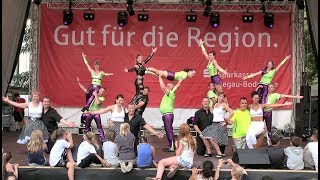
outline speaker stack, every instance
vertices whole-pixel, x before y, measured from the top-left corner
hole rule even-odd
[[[311,88],[310,86],[302,85],[300,91],[300,95],[304,96],[300,101],[300,103],[296,103],[295,108],[296,106],[295,123],[295,135],[299,137],[304,137],[306,132],[310,131],[313,128],[318,128],[318,100],[312,100],[310,101]],[[311,115],[311,122],[310,119],[310,113]]]

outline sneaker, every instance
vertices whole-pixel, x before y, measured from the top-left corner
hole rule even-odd
[[[120,162],[121,171],[124,173],[128,172],[127,171],[126,167],[124,162]]]
[[[85,127],[85,125],[86,124],[82,123],[81,122],[80,127]]]
[[[132,170],[133,166],[133,162],[129,162],[127,167],[126,168],[126,172],[130,172]]]
[[[174,177],[177,171],[178,171],[178,167],[177,165],[174,169],[167,174],[167,177],[170,178]]]
[[[91,167],[102,167],[102,164],[91,163],[90,166]]]
[[[212,153],[210,154],[205,153],[204,156],[205,157],[212,157]]]
[[[222,158],[224,156],[222,154],[218,154],[217,153],[216,158]]]
[[[83,112],[84,112],[89,109],[86,107],[84,107],[80,110]]]
[[[24,140],[18,139],[17,142],[19,144],[27,144],[28,140],[29,139],[22,139]]]
[[[222,154],[223,157],[226,157],[226,154]]]

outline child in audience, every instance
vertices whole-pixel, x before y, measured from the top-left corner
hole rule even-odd
[[[19,164],[14,164],[10,163],[12,156],[11,152],[4,152],[2,155],[2,168],[3,168],[2,172],[2,176],[3,176],[5,180],[8,179],[18,179],[18,168]]]
[[[207,160],[203,163],[203,167],[201,171],[200,169],[198,172],[197,168],[193,168],[192,170],[192,174],[190,178],[188,179],[191,180],[213,180],[213,178],[215,174],[213,170],[214,166],[212,162]]]
[[[120,131],[119,135],[116,136],[115,141],[118,145],[119,151],[119,156],[121,169],[123,173],[129,172],[132,170],[133,164],[135,160],[135,156],[134,147],[135,136],[130,132],[130,125],[127,123],[122,123],[120,126]],[[125,164],[127,163],[128,165]]]
[[[155,155],[155,148],[149,143],[150,139],[150,136],[148,135],[144,135],[146,136],[142,136],[137,148],[137,167],[140,168],[146,168],[157,167],[157,163],[154,161]]]
[[[115,141],[115,131],[111,130],[108,130],[106,133],[106,140],[103,144],[102,151],[103,149],[104,155],[104,160],[108,162],[112,168],[117,168],[119,165],[119,159],[118,155],[119,153],[117,145],[114,141]]]
[[[44,142],[43,144],[44,138],[43,140],[43,135],[42,131],[38,130],[36,130],[31,133],[31,137],[30,140],[27,145],[28,155],[28,162],[29,166],[38,166],[45,165],[46,163],[46,159],[44,154],[47,149],[47,146]]]
[[[168,178],[172,178],[175,174],[180,166],[184,168],[190,169],[192,167],[193,163],[194,153],[196,149],[196,143],[194,138],[191,134],[189,125],[185,123],[184,123],[180,125],[179,130],[178,141],[175,142],[176,150],[176,156],[171,157],[160,160],[158,164],[156,177],[147,177],[146,180],[155,179],[153,180],[158,180],[162,179],[162,177],[165,167],[169,167],[170,171],[167,175]]]
[[[244,168],[239,165],[235,163],[230,159],[225,160],[219,159],[218,166],[217,166],[214,179],[219,179],[220,171],[221,167],[225,164],[231,166],[231,180],[248,180],[249,178],[247,173]]]
[[[291,137],[290,146],[284,149],[284,152],[287,157],[287,164],[286,162],[287,168],[294,170],[300,170],[304,168],[303,155],[303,150],[301,146],[300,147],[301,141],[302,140],[298,137],[294,136]]]
[[[50,166],[55,167],[66,167],[68,170],[68,179],[70,180],[74,180],[74,172],[75,166],[76,164],[74,160],[71,152],[71,148],[75,145],[73,143],[72,134],[68,132],[67,132],[63,129],[54,130],[51,136],[51,141],[55,143],[52,148],[50,152],[49,161]]]
[[[90,131],[83,135],[83,141],[79,146],[77,154],[77,165],[82,168],[89,167],[92,163],[99,164],[101,164],[100,163],[106,167],[110,166],[109,165],[109,163],[102,158],[101,157],[97,152],[96,149],[99,149],[99,147],[97,139],[94,133]]]
[[[316,129],[314,129],[310,138],[310,142],[305,146],[303,154],[303,158],[305,167],[317,169],[315,170],[318,171],[318,130]]]

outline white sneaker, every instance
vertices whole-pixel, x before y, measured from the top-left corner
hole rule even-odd
[[[128,172],[127,171],[127,169],[125,165],[125,162],[120,162],[121,171],[124,173]]]
[[[27,144],[28,140],[26,139],[20,140],[22,139],[18,139],[17,142],[19,144]]]
[[[132,170],[133,166],[133,162],[129,162],[127,168],[126,166],[126,171],[129,172]]]
[[[102,167],[102,164],[91,163],[90,166],[91,167]]]

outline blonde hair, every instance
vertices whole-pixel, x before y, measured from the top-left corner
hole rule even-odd
[[[120,133],[118,133],[122,136],[127,136],[130,131],[130,125],[127,123],[122,123],[120,126]]]
[[[185,123],[182,123],[179,128],[179,130],[178,139],[180,140],[184,138],[188,139],[187,140],[188,146],[192,146],[191,147],[194,152],[196,149],[196,143],[194,138],[191,134],[189,125]]]
[[[32,90],[31,95],[36,95],[40,96],[40,93],[37,91],[33,91]]]
[[[38,130],[34,130],[31,134],[30,140],[28,144],[27,145],[27,149],[29,153],[36,153],[43,148],[43,135],[42,131]]]
[[[61,139],[65,137],[63,136],[67,133],[64,129],[60,128],[61,129],[54,130],[51,136],[51,140],[54,142],[59,139]]]
[[[93,145],[97,148],[99,147],[98,141],[95,134],[92,132],[91,131],[87,132],[84,136],[86,141]]]
[[[232,167],[232,171],[234,175],[237,180],[241,180],[243,175],[244,170],[240,165],[236,165]]]

